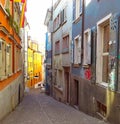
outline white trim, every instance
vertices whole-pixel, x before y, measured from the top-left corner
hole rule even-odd
[[[111,13],[109,14],[103,18],[99,21],[97,23],[97,35],[98,33],[97,38],[97,52],[96,67],[97,67],[96,70],[97,75],[96,76],[96,82],[102,84],[106,84],[102,82],[102,57],[110,54],[107,52],[103,53],[103,30],[102,25],[103,27],[105,23],[106,25],[106,22],[110,23],[108,22],[112,15],[112,13]],[[107,86],[107,85],[108,84],[104,85]]]
[[[106,52],[102,54],[102,56],[106,56],[110,54],[107,52]]]
[[[74,39],[74,64],[80,64],[81,62],[81,35],[77,35]],[[78,41],[77,45],[76,46],[76,41]]]
[[[109,18],[113,15],[112,14],[111,12],[110,14],[106,16],[99,21],[97,22],[97,26],[101,25],[102,24],[109,19],[111,19]]]
[[[85,30],[84,33],[84,41],[83,46],[84,44],[83,58],[83,66],[86,65],[91,64],[91,29],[89,28]],[[87,38],[86,36],[87,34]],[[88,49],[88,47],[89,47],[89,48]]]
[[[90,28],[89,28],[84,31],[84,35],[90,31]]]
[[[79,38],[80,35],[77,35],[74,39],[74,41],[78,38]]]

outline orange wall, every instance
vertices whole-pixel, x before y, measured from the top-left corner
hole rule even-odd
[[[6,0],[0,0],[0,1],[4,7],[5,1]]]
[[[4,88],[17,78],[17,77],[23,72],[19,71],[15,73],[14,72],[15,66],[14,68],[15,64],[14,61],[15,63],[14,51],[14,47],[21,46],[21,40],[19,36],[18,36],[14,30],[9,24],[9,18],[5,11],[6,10],[1,7],[0,8],[0,23],[1,21],[0,27],[1,29],[1,26],[5,28],[8,32],[7,36],[6,34],[4,34],[0,29],[0,38],[2,38],[7,42],[5,43],[10,43],[12,46],[12,69],[13,75],[2,81],[0,81],[0,90],[4,89]],[[14,44],[14,41],[8,37],[10,36],[8,35],[11,35],[17,43],[17,44],[18,45]],[[0,0],[0,1],[2,4],[4,8],[5,1],[6,0]],[[11,6],[10,4],[10,12],[12,12],[12,2],[10,2]]]
[[[13,81],[23,72],[20,71],[15,74],[13,75],[15,76],[12,76],[2,81],[0,81],[0,91],[3,89]]]

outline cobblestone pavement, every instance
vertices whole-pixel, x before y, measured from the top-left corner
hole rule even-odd
[[[41,94],[39,89],[35,90],[30,90],[30,92],[25,93],[24,99],[23,100],[18,107],[5,118],[0,122],[0,124],[106,124],[105,122],[92,117],[85,114],[77,110],[72,107],[59,102],[50,97],[45,95],[45,94],[42,93]]]

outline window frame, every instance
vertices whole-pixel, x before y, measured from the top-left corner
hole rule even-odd
[[[60,54],[60,40],[57,40],[55,43],[55,55],[56,55]],[[58,47],[59,49],[57,49]],[[58,44],[59,44],[59,45],[58,46]]]
[[[85,67],[91,64],[91,30],[89,27],[88,29],[84,31],[84,44],[83,42],[84,46],[84,50],[83,53],[84,51],[83,56],[83,66]],[[87,38],[86,36],[87,34]]]
[[[68,53],[69,52],[69,42],[71,42],[69,41],[70,40],[70,37],[69,34],[63,37],[62,39],[62,53]],[[66,43],[67,42],[67,43]],[[65,45],[66,44],[66,45]]]
[[[108,82],[103,82],[102,79],[103,81],[102,77],[102,73],[103,69],[102,70],[103,66],[103,55],[104,57],[103,50],[103,25],[104,25],[110,22],[110,19],[112,15],[111,13],[99,21],[97,23],[97,49],[96,53],[97,51],[96,57],[97,55],[96,62],[96,68],[97,66],[96,71],[97,75],[96,76],[96,82],[99,84],[105,86],[103,87],[108,87]],[[108,54],[109,56],[109,53]]]
[[[75,0],[75,19],[78,19],[82,13],[82,0]]]
[[[74,65],[82,64],[81,63],[81,37],[82,36],[78,35],[74,38]],[[76,48],[77,45],[77,50]],[[76,43],[77,42],[79,43]]]

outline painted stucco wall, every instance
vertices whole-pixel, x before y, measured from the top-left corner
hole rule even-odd
[[[116,13],[120,13],[120,6],[119,8],[120,1],[118,0],[109,0],[109,2],[105,0],[88,0],[91,1],[87,4],[85,4],[85,19],[84,24],[85,22],[84,27],[85,25],[84,30],[84,31],[89,28],[91,29],[96,26],[97,26],[97,22],[106,16],[111,13],[113,14]],[[82,34],[82,14],[78,22],[76,23],[75,24],[74,17],[73,19],[72,30],[73,28],[72,33],[72,40],[74,40],[74,39],[77,35]],[[83,79],[84,77],[84,73],[83,68],[80,67],[76,68],[73,67],[72,69],[72,73],[78,75],[80,75]],[[73,17],[75,16],[75,0],[73,0]]]
[[[1,91],[0,92],[0,120],[13,110],[14,110],[17,105],[20,101],[19,100],[19,84],[20,86],[20,99],[21,101],[24,93],[24,84],[22,73],[19,77],[14,80],[11,84],[6,87]]]
[[[54,32],[53,37],[54,41],[53,42],[54,47],[53,45],[53,55],[55,50],[55,49],[54,45],[55,47],[55,42],[59,40],[60,40],[60,46],[61,50],[60,48],[60,54],[62,51],[62,39],[64,36],[69,34],[69,42],[70,40],[69,44],[69,48],[72,40],[72,0],[61,0],[57,7],[56,8],[53,13],[53,21],[61,11],[66,7],[67,7],[66,13],[67,19],[67,21],[61,26],[60,27],[57,31]],[[63,60],[67,62],[64,63],[68,63],[70,67],[70,61]],[[68,52],[67,57],[69,57],[69,53]],[[64,54],[61,55],[64,56]],[[70,49],[69,50],[70,52]]]
[[[119,120],[120,112],[120,98],[119,100],[120,95],[119,92],[110,91],[108,87],[105,87],[99,84],[95,84],[95,79],[92,83],[86,79],[85,78],[85,70],[82,66],[82,63],[80,66],[75,68],[76,67],[72,66],[71,83],[71,104],[74,105],[75,99],[75,80],[79,81],[78,82],[79,92],[79,103],[78,108],[88,114],[98,117],[97,110],[98,112],[97,101],[98,101],[107,106],[107,114],[106,118],[112,123],[116,124],[120,123],[120,118]],[[88,0],[91,2],[86,5],[85,6],[85,14],[84,27],[84,31],[89,28],[92,29],[97,26],[97,22],[111,13],[112,15],[116,13],[119,13],[120,15],[120,9],[119,4],[120,6],[120,1],[118,0],[109,0],[109,2],[105,0]],[[72,25],[73,28],[72,33],[72,40],[74,40],[74,39],[77,35],[82,34],[82,14],[78,22],[75,22],[73,18],[73,22],[74,21]],[[73,2],[73,17],[75,16],[75,5]],[[95,51],[92,51],[92,53],[93,55]],[[118,81],[118,85],[120,85],[119,80]],[[95,74],[99,76],[99,74],[97,73]],[[120,38],[120,32],[119,35],[119,40]],[[97,40],[94,40],[92,39],[93,42]],[[92,61],[93,62],[91,65],[92,66],[93,63],[96,64]],[[95,61],[96,58],[94,58]],[[97,38],[97,33],[96,36]],[[95,55],[93,56],[96,57]],[[76,0],[72,0],[74,1]]]

